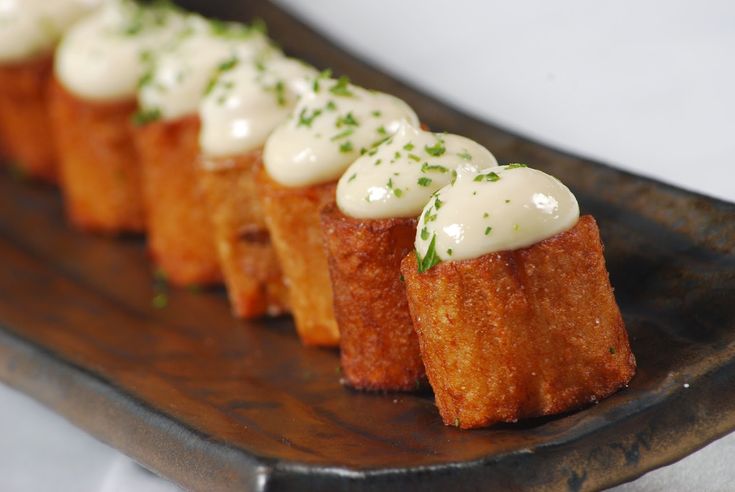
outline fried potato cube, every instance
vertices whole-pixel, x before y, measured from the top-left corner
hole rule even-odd
[[[106,103],[85,101],[68,92],[60,83],[54,81],[51,86],[50,95],[51,123],[59,154],[59,177],[69,221],[78,229],[94,232],[113,234],[128,232],[144,232],[145,225],[139,161],[133,139],[131,117],[137,107],[134,101]]]
[[[202,182],[208,202],[213,224],[216,244],[234,314],[239,317],[250,318],[265,315],[278,315],[289,311],[288,292],[284,280],[256,192],[256,176],[262,163],[260,150],[239,156],[203,159]]]
[[[147,217],[148,248],[154,262],[172,284],[177,286],[217,284],[223,280],[214,238],[214,232],[201,179],[198,138],[200,125],[199,116],[188,116],[174,121],[155,121],[135,128],[135,139],[141,158],[144,199]]]
[[[336,183],[294,188],[282,186],[271,179],[262,168],[258,175],[258,192],[268,228],[290,291],[290,303],[297,331],[304,345],[335,346],[339,345],[339,332],[333,309],[333,297],[326,254],[321,233],[320,211],[327,205],[335,202]]]
[[[416,335],[410,315],[404,283],[400,271],[401,261],[413,248],[417,220],[410,218],[360,220],[345,216],[335,204],[323,209],[321,216],[324,241],[327,251],[334,298],[334,308],[340,334],[341,364],[346,383],[355,388],[369,390],[414,390],[419,387],[425,373]]]
[[[0,137],[3,153],[17,165],[23,173],[31,177],[51,182],[57,182],[56,152],[51,134],[51,124],[49,118],[48,95],[48,85],[51,78],[52,66],[52,57],[48,56],[24,62],[0,66]]]
[[[616,303],[605,266],[603,248],[596,223],[591,216],[583,216],[573,228],[527,248],[488,254],[475,259],[441,263],[424,273],[418,273],[415,254],[409,254],[402,262],[410,307],[429,380],[434,390],[437,405],[445,424],[468,428],[482,427],[498,422],[512,422],[522,418],[561,413],[607,397],[629,382],[635,371],[635,361],[619,309]]]

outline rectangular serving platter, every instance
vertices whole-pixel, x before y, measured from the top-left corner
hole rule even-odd
[[[301,348],[289,318],[240,323],[232,318],[223,291],[169,290],[167,307],[156,310],[151,302],[157,291],[141,238],[110,239],[79,234],[66,227],[59,192],[49,187],[24,183],[5,173],[0,182],[0,381],[23,391],[99,439],[121,450],[148,468],[186,488],[196,490],[467,490],[492,489],[587,490],[614,485],[676,460],[735,428],[735,206],[556,151],[466,116],[361,63],[267,1],[243,5],[208,1],[208,12],[242,20],[264,18],[272,36],[290,54],[349,77],[358,84],[395,94],[407,101],[430,127],[468,136],[491,148],[501,162],[527,162],[566,181],[578,197],[583,212],[597,217],[606,247],[607,264],[639,364],[638,372],[628,388],[601,403],[567,415],[465,432],[442,425],[430,394],[364,394],[340,386],[337,351]]]

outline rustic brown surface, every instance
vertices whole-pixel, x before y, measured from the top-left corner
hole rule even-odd
[[[47,56],[26,62],[7,65],[0,64],[0,152],[4,153],[21,171],[31,177],[53,182],[57,180],[56,157],[53,141],[50,137],[51,131],[49,118],[47,89],[52,72],[52,56]]]
[[[30,394],[81,427],[177,483],[194,490],[521,490],[593,490],[618,483],[684,456],[735,427],[735,206],[686,192],[549,149],[460,114],[356,61],[266,2],[207,1],[210,13],[224,8],[240,19],[258,15],[267,21],[272,36],[292,54],[351,76],[357,83],[394,94],[408,101],[432,128],[466,135],[491,149],[501,162],[526,161],[563,179],[578,196],[583,211],[596,217],[606,249],[607,264],[638,363],[637,373],[628,388],[595,405],[572,414],[468,431],[443,426],[430,395],[363,394],[344,389],[338,382],[337,353],[302,347],[288,319],[254,323],[233,321],[224,295],[171,291],[166,309],[150,308],[154,293],[142,241],[117,241],[75,234],[64,226],[59,197],[47,189],[22,186],[3,176],[0,182],[0,380]]]
[[[413,251],[417,219],[360,220],[345,216],[335,204],[324,209],[321,215],[323,236],[327,252],[334,295],[335,313],[340,333],[340,354],[342,371],[347,384],[356,388],[371,390],[420,390],[425,372],[416,335],[408,308],[405,287],[400,274],[401,259]]]
[[[514,422],[519,419],[565,412],[606,397],[628,383],[635,371],[635,360],[629,346],[627,334],[609,282],[596,223],[591,216],[583,216],[572,229],[524,249],[494,253],[470,260],[441,263],[423,273],[418,273],[416,256],[410,253],[403,261],[402,269],[414,324],[419,337],[423,359],[444,423],[464,428],[482,427],[498,422]]]
[[[144,228],[144,216],[140,174],[140,164],[133,140],[131,117],[136,107],[135,101],[104,103],[84,101],[64,89],[55,79],[50,86],[50,103],[52,127],[59,154],[59,180],[64,196],[68,219],[76,228],[86,231],[113,234],[128,232],[142,232]]]
[[[339,345],[339,333],[333,310],[333,297],[326,254],[321,233],[320,212],[322,208],[335,201],[335,183],[293,188],[283,186],[273,181],[262,168],[258,178],[258,192],[268,229],[289,289],[291,307],[297,331],[304,345],[335,346]]]
[[[135,142],[141,157],[144,202],[146,211],[149,250],[153,261],[173,285],[180,286],[217,284],[223,280],[214,238],[213,226],[200,178],[198,137],[200,125],[198,116],[187,116],[174,121],[157,121],[135,128]]]
[[[248,318],[289,312],[289,295],[265,222],[261,206],[257,198],[256,179],[261,163],[261,154],[259,150],[241,156],[210,158],[204,160],[201,181],[208,202],[218,252],[234,314],[239,317]]]

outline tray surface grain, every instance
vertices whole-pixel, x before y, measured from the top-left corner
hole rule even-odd
[[[735,222],[734,206],[554,151],[465,116],[361,64],[266,1],[228,11],[239,20],[260,16],[268,23],[271,34],[289,53],[351,77],[356,83],[402,96],[432,128],[466,135],[491,148],[501,162],[527,162],[564,180],[578,197],[583,212],[594,215],[601,226],[608,266],[640,368],[629,388],[579,413],[472,431],[443,427],[430,395],[363,394],[340,387],[336,351],[301,348],[289,318],[248,323],[233,321],[223,292],[170,291],[165,309],[151,307],[155,292],[142,239],[113,240],[77,234],[65,226],[59,194],[50,188],[15,182],[9,175],[0,176],[0,380],[25,392],[148,467],[186,487],[199,490],[383,490],[387,489],[458,490],[527,488],[573,490],[600,488],[624,481],[679,458],[735,428]],[[226,2],[209,2],[213,13]]]

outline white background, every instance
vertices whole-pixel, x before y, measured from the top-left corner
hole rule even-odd
[[[357,53],[392,73],[470,113],[541,141],[630,170],[720,198],[735,200],[735,1],[619,1],[615,2],[565,1],[500,1],[374,0],[278,0]],[[0,491],[167,492],[177,488],[141,470],[121,454],[96,441],[22,395],[0,385]],[[668,491],[687,490],[725,491],[735,488],[735,435],[731,435],[676,464],[651,473],[620,490]]]

